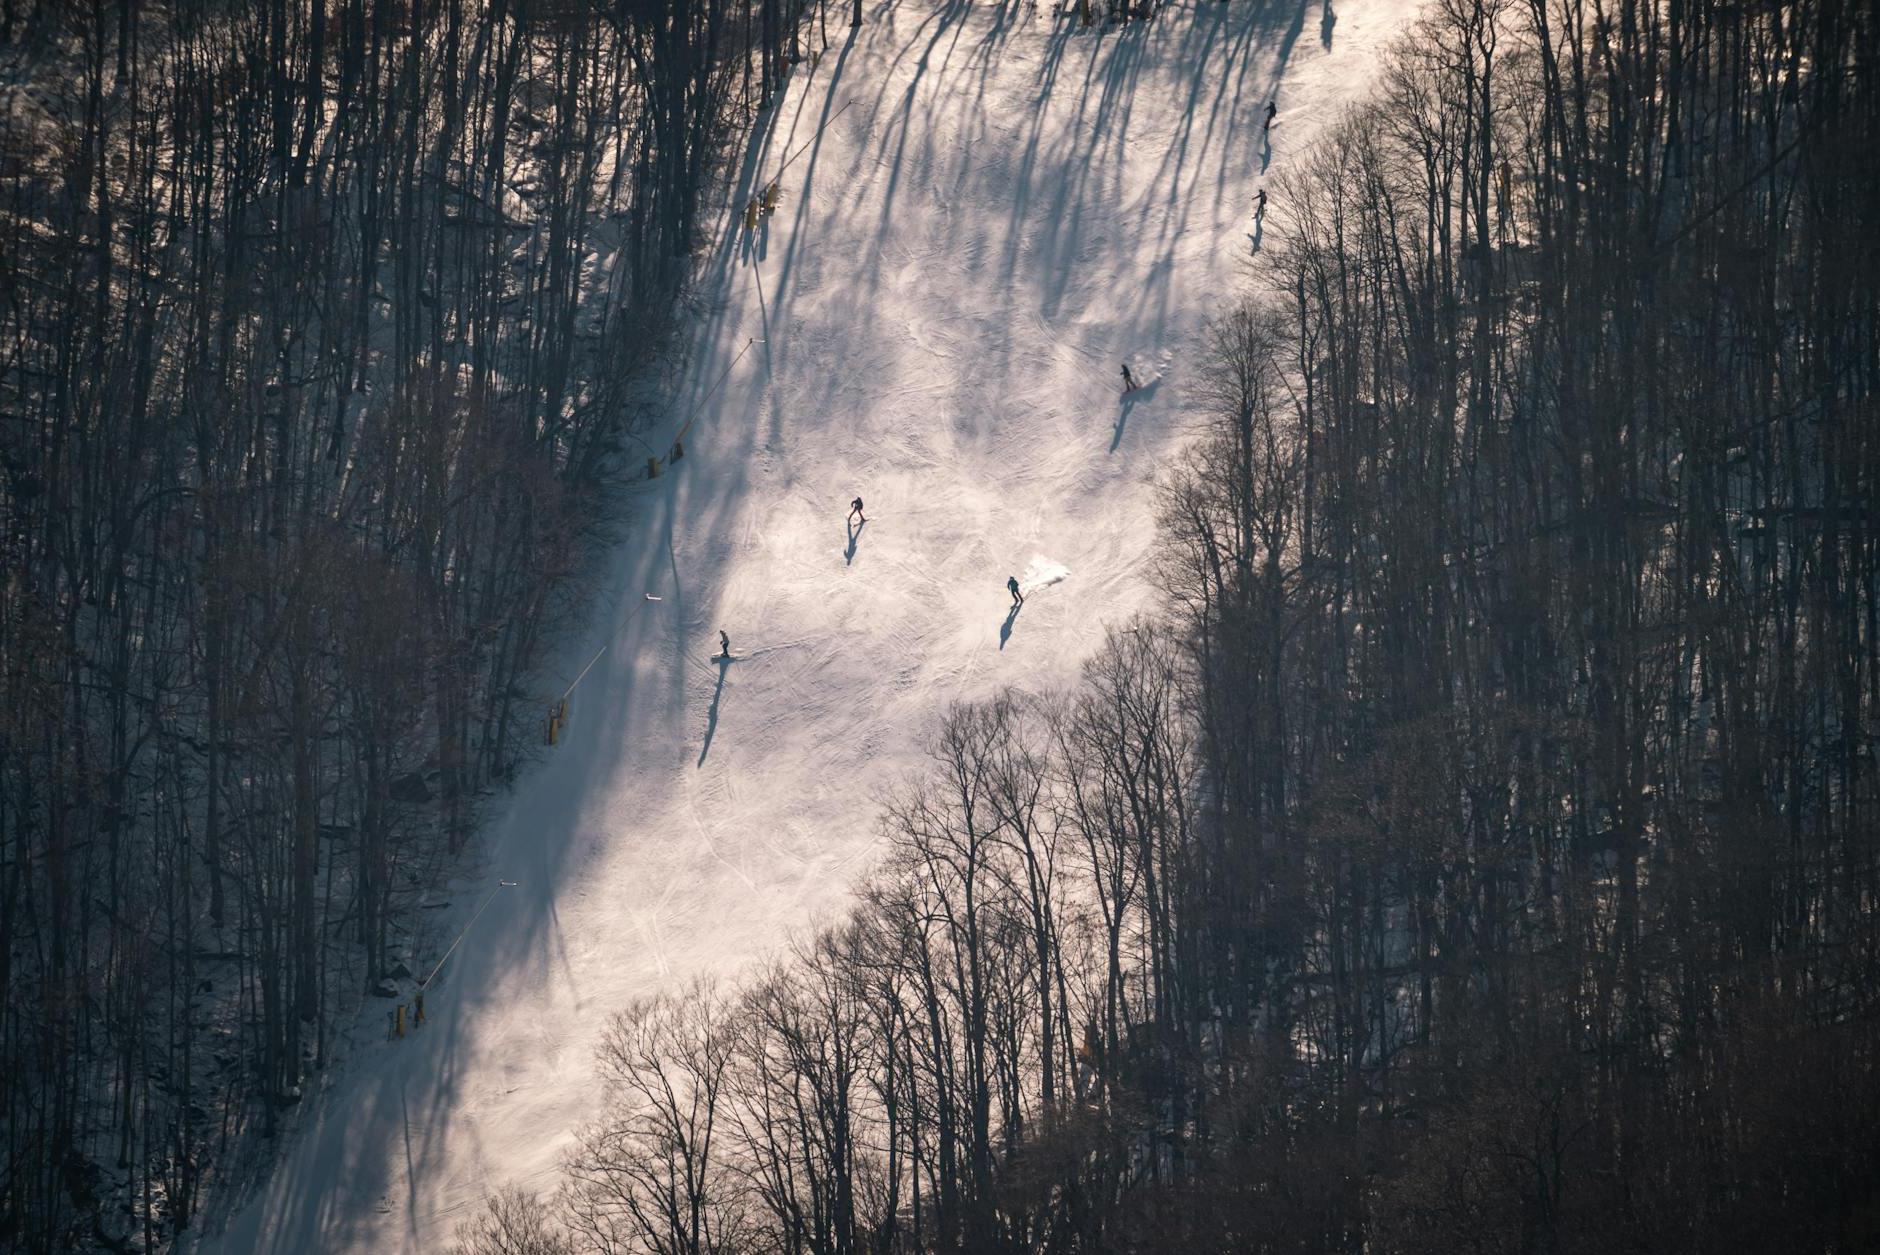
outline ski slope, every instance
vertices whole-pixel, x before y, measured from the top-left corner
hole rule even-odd
[[[1253,191],[1369,84],[1378,49],[1412,16],[1409,4],[1189,0],[1119,32],[1081,31],[1046,4],[883,0],[853,37],[833,7],[830,48],[758,122],[698,286],[689,366],[656,449],[703,400],[682,461],[628,492],[626,529],[585,635],[566,648],[563,683],[606,646],[575,694],[563,743],[523,778],[486,833],[485,876],[459,887],[457,919],[495,895],[428,998],[429,1023],[401,1042],[381,1041],[386,1003],[368,1000],[347,1064],[308,1105],[273,1174],[199,1250],[437,1252],[490,1188],[512,1181],[552,1190],[559,1157],[598,1098],[590,1052],[609,1015],[635,997],[707,972],[732,973],[815,920],[834,918],[871,859],[879,794],[922,766],[921,745],[948,702],[1070,683],[1104,630],[1150,605],[1157,477],[1192,424],[1201,324],[1248,281]],[[738,210],[799,146],[778,211],[747,239]],[[859,493],[869,522],[851,537],[843,519]],[[1026,586],[1025,607],[1008,617],[1007,575]],[[1281,111],[1266,150],[1260,119],[1275,94]],[[1143,387],[1120,397],[1124,360]],[[713,662],[722,627],[735,659]]]

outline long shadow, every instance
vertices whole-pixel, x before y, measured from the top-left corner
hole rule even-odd
[[[912,130],[910,123],[919,89],[928,70],[935,50],[948,30],[949,20],[957,15],[943,7],[928,16],[917,28],[917,33],[925,28],[930,21],[935,23],[932,35],[914,63],[916,72],[907,83],[899,107],[891,111],[888,126],[893,127],[898,116],[898,136],[883,196],[879,227],[877,231],[877,247],[892,235],[893,211],[907,154],[907,146]],[[902,62],[914,47],[911,38],[883,74],[883,89],[877,96],[874,114],[879,114],[890,83]],[[955,43],[961,37],[958,29],[954,31]]]
[[[856,553],[859,538],[862,528],[866,526],[866,520],[862,519],[861,523],[851,526],[845,524],[847,535],[847,548],[845,554],[845,565],[851,564]]]
[[[1197,182],[1181,187],[1193,118],[1206,114],[1201,150],[1204,155],[1218,140],[1232,152],[1238,128],[1248,119],[1247,101],[1268,101],[1282,79],[1311,0],[1259,0],[1244,7],[1236,6],[1230,18],[1227,5],[1200,5],[1183,41],[1183,59],[1195,66],[1195,77],[1179,130],[1170,145],[1156,182],[1167,181],[1167,212],[1161,216],[1158,240],[1172,248],[1186,231],[1190,212],[1207,204]],[[1147,315],[1143,329],[1153,328],[1157,340],[1173,293],[1164,282],[1169,272],[1158,268],[1146,276],[1140,309]],[[1241,169],[1230,161],[1219,163],[1212,207],[1217,208],[1238,183]],[[1150,227],[1151,199],[1143,197],[1140,213],[1143,228]],[[1249,84],[1258,65],[1268,67],[1258,91]],[[1230,28],[1212,55],[1217,27]],[[1261,171],[1268,168],[1273,155],[1269,147],[1262,157]],[[1204,105],[1203,81],[1211,91],[1211,103]],[[1204,13],[1212,16],[1212,22],[1204,22]]]
[[[1305,27],[1306,18],[1309,7],[1309,3],[1298,3],[1294,8],[1294,14],[1291,23],[1280,40],[1275,55],[1275,69],[1274,74],[1276,81],[1290,59],[1298,39]]]
[[[1186,104],[1180,113],[1176,131],[1157,176],[1158,183],[1166,171],[1168,184],[1166,203],[1172,211],[1186,198],[1182,194],[1182,173],[1188,160],[1191,138],[1197,118],[1203,114],[1202,96],[1213,77],[1203,69],[1216,63],[1210,51],[1225,23],[1225,17],[1217,5],[1205,26],[1205,33],[1199,48],[1189,54],[1196,69],[1190,80]],[[1168,214],[1166,230],[1180,231],[1186,224],[1186,212],[1184,208]],[[1207,111],[1206,135],[1211,136],[1214,126],[1215,111]],[[1202,25],[1201,14],[1197,14],[1197,28]]]
[[[1000,628],[1000,640],[999,649],[1003,650],[1011,635],[1015,622],[1023,606],[1023,602],[1014,602]]]
[[[1323,48],[1328,52],[1332,49],[1334,29],[1337,20],[1331,0],[1324,0],[1322,11],[1320,34]]]
[[[1140,402],[1150,400],[1159,388],[1163,376],[1159,375],[1149,382],[1123,394],[1119,410],[1119,414],[1109,452],[1114,453],[1120,445],[1128,419],[1134,408]]]
[[[1154,214],[1172,254],[1197,189],[1182,187],[1186,166],[1195,158],[1187,137],[1195,118],[1206,118],[1200,149],[1232,142],[1246,118],[1240,104],[1256,95],[1268,100],[1310,11],[1311,0],[1265,0],[1248,6],[1198,5],[1191,24],[1131,24],[1119,30],[1081,30],[1066,21],[1045,34],[1036,85],[1017,127],[1017,161],[985,167],[1009,183],[1002,197],[1011,208],[1001,269],[988,283],[1017,297],[1024,285],[1015,282],[1023,257],[1049,259],[1039,270],[1053,278],[1037,292],[1037,313],[1053,318],[1082,252],[1103,242],[1085,231],[1086,211],[1115,201],[1122,189],[1113,181],[1121,149],[1130,142],[1130,114],[1144,69],[1175,47],[1193,68],[1180,134],[1170,146],[1158,184],[1163,205],[1141,196],[1139,212],[1145,228]],[[931,152],[909,153],[908,114],[927,103],[917,98],[922,74],[948,54],[947,35],[958,38],[960,5],[945,4],[923,11],[919,28],[896,55],[871,106],[869,129],[886,124],[874,148],[877,164],[888,168],[877,242],[886,247],[901,180],[910,163],[925,173],[935,160]],[[1146,272],[1141,308],[1158,327],[1168,314],[1170,266]],[[970,54],[983,94],[988,50],[1015,28],[1003,7]],[[1061,70],[1074,49],[1082,59],[1082,82],[1056,89]],[[980,265],[970,239],[955,255],[974,274]],[[917,57],[913,81],[897,82],[896,67]],[[948,170],[965,182],[979,172],[970,162]],[[1055,176],[1045,185],[1034,177],[1047,155]],[[1216,200],[1227,193],[1229,166],[1223,165]],[[1254,76],[1268,80],[1258,93],[1246,81]],[[1268,146],[1261,169],[1269,168],[1273,153]],[[1162,207],[1177,204],[1185,208],[1167,215]],[[1005,365],[995,350],[989,366]]]
[[[716,347],[718,332],[734,308],[727,291],[732,270],[741,262],[749,263],[756,247],[743,228],[743,208],[762,186],[761,170],[777,139],[778,108],[774,105],[756,114],[735,178],[726,189],[726,203],[721,210],[720,237],[709,264],[696,277],[691,289],[694,293],[717,295],[709,307],[701,311],[693,344]],[[716,376],[702,370],[686,395],[662,397],[675,411],[684,412]]]
[[[695,766],[702,767],[711,747],[718,723],[720,705],[726,676],[731,659],[721,655],[718,660],[719,664],[716,686],[708,711],[708,720],[701,751]]]
[[[1115,33],[1080,31],[1067,24],[1048,36],[1028,121],[1021,123],[1017,162],[1005,168],[1012,181],[1005,198],[1012,214],[999,283],[1016,294],[1019,265],[1047,258],[1037,309],[1048,319],[1055,317],[1083,250],[1102,245],[1086,231],[1085,212],[1127,194],[1112,179],[1121,149],[1130,142],[1131,108],[1146,66],[1170,59],[1172,47],[1194,69],[1187,86],[1187,104],[1150,193],[1136,195],[1135,215],[1143,229],[1157,231],[1166,263],[1185,234],[1190,206],[1206,202],[1188,172],[1202,168],[1201,157],[1219,145],[1234,146],[1248,119],[1245,101],[1271,99],[1310,11],[1311,0],[1267,0],[1246,6],[1199,5],[1175,34],[1167,23],[1132,24]],[[1141,339],[1157,341],[1174,296],[1168,285],[1174,266],[1160,263],[1144,270],[1137,326]],[[1074,48],[1082,56],[1083,80],[1054,91],[1064,61]],[[1230,190],[1239,170],[1223,162],[1214,195],[1216,205]],[[1033,177],[1047,158],[1052,169],[1076,172],[1043,185]],[[1263,137],[1260,170],[1268,169],[1274,156],[1269,137]],[[1191,146],[1190,131],[1198,126],[1202,133]],[[1047,113],[1053,141],[1047,143]],[[1266,79],[1257,91],[1251,80]]]
[[[836,89],[842,79],[859,32],[851,28],[834,62],[827,85],[821,88],[811,85],[796,91],[793,82],[785,87],[786,93],[795,96],[795,110],[785,148],[794,140],[799,126],[812,125],[813,129],[807,148],[791,159],[803,162],[794,197],[793,225],[777,271],[775,287],[778,301],[776,315],[780,320],[784,317],[791,289],[790,282],[798,252],[809,240],[803,229],[815,191],[817,174],[827,126],[841,107]],[[807,112],[820,94],[821,110],[812,117]],[[776,108],[781,109],[781,99]]]
[[[412,1149],[411,1121],[402,1086],[400,1092],[401,1119],[406,1166],[407,1188],[408,1233],[415,1237],[414,1225],[416,1220],[417,1200],[417,1171]]]

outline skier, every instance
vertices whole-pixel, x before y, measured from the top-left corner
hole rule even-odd
[[[1007,587],[1013,599],[1013,607],[1016,608],[1023,605],[1024,599],[1015,576],[1009,576],[1007,583]]]
[[[1124,383],[1124,391],[1126,394],[1135,390],[1138,386],[1135,382],[1127,363],[1123,363],[1121,367],[1121,373]]]
[[[1256,192],[1254,217],[1256,222],[1263,219],[1267,200],[1267,195],[1262,187]]]
[[[719,657],[728,660],[731,656],[731,651],[730,644],[727,633],[722,628],[720,632],[721,650]]]
[[[865,523],[866,521],[863,511],[863,500],[859,496],[852,500],[849,517],[852,520],[859,518],[861,523]]]
[[[1263,132],[1268,131],[1276,117],[1277,111],[1276,102],[1270,100],[1266,110],[1265,122],[1263,128]]]

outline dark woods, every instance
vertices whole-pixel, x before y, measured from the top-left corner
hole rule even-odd
[[[6,83],[0,121],[0,1115],[0,1247],[49,1251],[69,1240],[161,1242],[193,1215],[207,1158],[248,1128],[270,1131],[361,996],[414,954],[420,891],[466,839],[475,800],[539,738],[537,706],[519,698],[598,508],[596,495],[689,264],[699,215],[728,138],[780,84],[797,41],[798,1],[266,0],[256,4],[5,1],[0,13]]]
[[[1210,423],[1165,498],[1167,619],[1117,629],[1074,694],[955,709],[935,739],[933,768],[885,816],[885,860],[854,913],[739,990],[650,1000],[618,1017],[601,1057],[612,1095],[555,1204],[503,1194],[464,1249],[725,1252],[1380,1250],[1529,1252],[1867,1249],[1878,1243],[1880,918],[1874,712],[1880,696],[1880,443],[1879,238],[1880,26],[1869,6],[1438,1],[1373,96],[1276,189],[1260,295],[1218,321],[1208,350]]]

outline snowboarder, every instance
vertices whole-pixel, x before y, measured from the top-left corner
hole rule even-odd
[[[1263,128],[1263,132],[1268,131],[1276,118],[1277,112],[1276,102],[1270,100],[1266,110],[1265,120]]]
[[[1254,217],[1257,222],[1263,219],[1267,201],[1267,195],[1262,187],[1256,191]]]
[[[865,523],[866,521],[863,511],[863,500],[859,496],[852,500],[849,518],[852,520],[859,519],[861,523]]]
[[[730,644],[727,633],[721,629],[720,634],[721,647],[720,658],[727,660],[731,657],[731,651]]]
[[[1124,383],[1124,391],[1126,394],[1135,390],[1138,386],[1135,382],[1127,363],[1123,363],[1121,367],[1121,373]]]
[[[1015,609],[1023,604],[1024,600],[1019,584],[1015,576],[1009,576],[1007,583],[1007,587],[1013,599],[1013,605]]]

